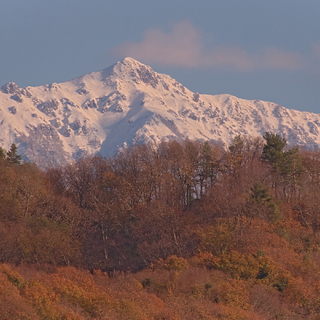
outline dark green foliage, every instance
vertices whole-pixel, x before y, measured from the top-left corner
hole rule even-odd
[[[261,182],[256,182],[251,190],[252,192],[252,198],[255,202],[260,204],[260,203],[264,204],[269,203],[272,199],[267,188],[265,188]]]
[[[283,154],[283,158],[281,162],[280,171],[281,174],[286,177],[287,180],[296,180],[296,179],[304,170],[303,164],[302,163],[302,159],[297,148],[293,148]]]
[[[209,142],[205,141],[203,145],[201,152],[200,159],[201,164],[198,170],[199,175],[200,189],[200,195],[203,195],[204,191],[208,188],[212,186],[216,178],[217,177],[219,164],[217,158],[213,149],[210,145]]]
[[[232,144],[229,148],[229,150],[233,156],[242,154],[243,152],[244,146],[244,142],[240,134],[233,139],[233,143]]]
[[[10,148],[10,149],[7,153],[6,159],[8,163],[13,164],[17,164],[17,165],[21,164],[21,160],[22,160],[20,155],[18,154],[17,149],[18,149],[16,145],[13,143]]]
[[[255,203],[260,206],[260,207],[259,211],[263,211],[262,210],[261,206],[265,208],[267,208],[268,216],[270,220],[270,221],[275,222],[281,220],[282,220],[282,216],[281,211],[278,204],[274,202],[272,197],[269,192],[268,188],[267,188],[260,182],[256,182],[251,190],[252,194],[251,193],[251,198],[254,202]]]
[[[253,255],[255,258],[264,257],[266,256],[266,254],[263,249],[260,248],[257,252],[257,254]]]
[[[207,282],[205,285],[205,290],[208,291],[208,290],[213,288],[213,284],[211,282]]]
[[[286,144],[286,139],[282,138],[277,134],[276,135],[268,132],[266,132],[264,136],[266,143],[263,149],[262,154],[262,159],[263,159],[269,162],[274,165],[277,165],[283,158],[283,150]]]
[[[300,156],[297,148],[290,149],[288,152],[283,150],[286,144],[286,140],[278,135],[275,135],[267,132],[264,136],[266,143],[264,146],[262,153],[262,158],[270,163],[282,176],[287,178],[299,175],[303,171],[302,160]]]
[[[146,278],[146,279],[141,282],[141,283],[143,287],[143,288],[154,287],[155,285],[155,283],[153,279],[151,278]]]
[[[301,174],[303,173],[304,169],[301,156],[297,148],[293,148],[288,151],[283,150],[286,144],[286,140],[278,135],[275,135],[270,133],[266,133],[264,137],[266,143],[264,146],[262,154],[262,159],[268,162],[271,166],[275,175],[274,182],[276,188],[281,187],[283,191],[287,201],[288,201],[297,194],[298,188],[300,181]]]
[[[274,286],[279,292],[283,292],[286,287],[287,287],[288,283],[288,278],[285,278],[283,279],[274,285]]]
[[[6,158],[6,154],[7,154],[6,150],[1,147],[0,148],[0,159],[5,159]]]

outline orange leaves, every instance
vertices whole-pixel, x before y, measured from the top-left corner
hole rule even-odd
[[[24,289],[23,288],[22,294],[26,300],[30,302],[34,307],[40,317],[48,319],[59,319],[59,311],[56,304],[60,297],[51,289],[46,287],[43,283],[38,280],[32,281],[28,283]]]
[[[1,273],[7,276],[7,279],[8,281],[19,289],[21,289],[24,285],[25,282],[22,276],[17,272],[11,268],[10,267],[10,266],[6,264],[2,264],[1,266],[0,264],[0,275]]]
[[[235,251],[231,251],[230,253],[224,254],[221,257],[217,258],[213,266],[215,268],[231,274],[233,278],[238,279],[248,279],[252,278],[253,279],[257,277],[259,273],[260,267],[260,263],[259,258],[256,258],[249,254],[240,254]]]
[[[200,246],[199,248],[201,252],[212,252],[217,254],[221,254],[225,252],[233,243],[234,239],[234,224],[232,220],[226,219],[220,219],[216,221],[216,224],[209,226],[204,229],[199,231],[198,233],[200,237]]]
[[[77,270],[73,267],[59,268],[55,274],[48,276],[44,280],[47,286],[60,296],[62,300],[67,302],[75,306],[79,306],[87,313],[94,317],[99,317],[106,313],[110,309],[117,305],[116,301],[110,297],[108,293],[98,287],[94,281],[93,276],[88,272]]]
[[[295,278],[288,272],[278,267],[261,252],[255,256],[230,252],[222,255],[218,258],[208,254],[197,255],[197,263],[210,263],[220,270],[193,267],[195,259],[188,261],[173,256],[161,262],[164,269],[148,270],[134,274],[115,273],[110,279],[105,273],[96,271],[92,274],[87,271],[79,270],[72,267],[63,267],[50,274],[46,273],[28,272],[30,280],[26,280],[8,265],[0,265],[0,319],[40,319],[59,320],[108,319],[113,320],[128,319],[151,320],[166,319],[171,320],[194,319],[249,319],[253,320],[275,318],[284,315],[293,317],[299,308],[310,314],[316,314],[320,307],[319,302],[320,282],[314,283],[310,282],[306,285],[302,278]],[[267,273],[259,278],[252,275],[263,272]],[[6,314],[6,318],[1,318],[1,314]],[[227,273],[232,274],[232,279]]]
[[[20,295],[18,288],[14,285],[8,280],[8,276],[0,272],[0,319],[6,320],[7,319],[13,320],[26,319],[26,320],[39,319],[36,313],[32,308]],[[11,274],[14,272],[7,267],[9,266],[5,266],[5,270]]]
[[[181,271],[187,269],[189,266],[188,262],[183,258],[178,257],[176,255],[170,256],[164,261],[163,260],[163,259],[158,260],[155,267],[166,270],[170,270]]]
[[[230,279],[230,280],[225,281],[221,284],[220,285],[218,290],[219,292],[220,299],[226,304],[232,306],[239,307],[242,309],[247,310],[251,308],[251,307],[249,303],[249,291],[246,282],[241,280]]]
[[[157,150],[149,146],[137,146],[124,152],[114,159],[88,158],[65,168],[51,169],[45,176],[33,166],[4,167],[0,164],[0,261],[16,264],[23,263],[19,273],[9,265],[0,265],[0,315],[6,311],[4,300],[8,307],[7,319],[35,319],[39,318],[72,320],[89,319],[171,319],[254,319],[299,318],[302,313],[306,317],[320,313],[320,234],[320,214],[319,158],[311,159],[309,176],[303,175],[303,189],[297,188],[293,197],[289,197],[288,188],[282,189],[260,157],[261,146],[258,142],[253,145],[234,146],[225,157],[206,144],[187,142],[181,145],[177,142],[162,143]],[[99,269],[111,272],[110,278],[106,272],[77,270],[73,267],[54,268],[67,265],[79,266],[90,270]],[[36,268],[45,265],[51,273],[37,272]],[[152,270],[142,269],[152,266]],[[26,271],[29,265],[31,274]]]

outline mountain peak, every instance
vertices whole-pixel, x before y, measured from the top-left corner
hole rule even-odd
[[[115,64],[113,70],[115,75],[128,81],[132,81],[137,84],[141,82],[153,86],[155,89],[158,83],[158,78],[157,73],[153,71],[151,67],[141,63],[138,61],[130,57],[127,57]]]
[[[121,64],[135,68],[145,67],[151,69],[151,67],[147,65],[142,63],[139,61],[135,59],[130,57],[127,57],[123,59],[117,62],[119,63],[116,64]]]
[[[124,72],[138,69],[145,68],[150,69],[152,68],[148,66],[143,64],[140,62],[130,57],[127,57],[122,60],[119,61],[114,65],[114,69]]]
[[[134,59],[130,57],[127,57],[122,60],[120,61],[123,63],[138,64],[142,65],[142,63],[137,60]]]
[[[42,167],[66,163],[85,155],[100,153],[104,156],[112,155],[124,145],[130,146],[134,143],[157,143],[174,139],[181,141],[185,139],[196,140],[211,140],[227,146],[236,135],[249,136],[257,136],[269,132],[282,134],[289,144],[305,146],[312,149],[320,146],[320,115],[286,109],[270,102],[245,100],[225,95],[210,96],[192,92],[169,76],[155,72],[149,67],[132,58],[128,57],[101,71],[91,73],[64,83],[21,89],[13,83],[2,86],[0,92],[0,146],[7,149],[14,142],[18,147],[23,159],[35,162]]]

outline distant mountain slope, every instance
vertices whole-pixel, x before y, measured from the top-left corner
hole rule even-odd
[[[14,141],[18,146],[20,153],[25,160],[33,161],[42,167],[63,164],[88,154],[100,153],[104,156],[109,156],[115,153],[119,147],[128,146],[134,143],[151,142],[173,139],[182,140],[187,138],[191,139],[214,140],[226,146],[237,134],[256,136],[269,131],[280,134],[292,145],[302,145],[308,148],[317,148],[320,144],[320,114],[316,114],[291,110],[270,102],[243,100],[230,95],[203,95],[192,92],[167,75],[156,73],[149,67],[131,58],[127,58],[99,72],[94,72],[64,83],[33,87],[19,88],[14,82],[3,85],[0,92],[0,146],[8,149]]]

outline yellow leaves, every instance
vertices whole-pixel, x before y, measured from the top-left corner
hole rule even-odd
[[[210,252],[202,252],[192,257],[189,261],[190,265],[195,266],[201,267],[205,267],[209,269],[212,269],[215,264],[217,257],[213,256],[214,255]]]
[[[18,288],[21,289],[23,286],[25,282],[23,278],[19,273],[12,269],[9,265],[5,264],[1,264],[0,267],[0,274],[2,273],[7,276],[8,281]]]
[[[242,254],[235,251],[231,251],[218,257],[213,256],[211,253],[205,253],[199,254],[190,260],[190,265],[200,266],[204,266],[210,269],[217,269],[231,275],[234,280],[251,280],[251,283],[259,283],[259,282],[272,287],[281,292],[282,292],[286,289],[292,278],[292,274],[278,265],[270,258],[266,256],[263,252],[256,255],[248,254],[244,253]]]
[[[236,279],[256,279],[263,263],[263,257],[255,257],[250,254],[241,254],[235,251],[231,251],[228,253],[223,254],[218,257],[214,256],[210,253],[201,253],[197,255],[190,260],[190,264],[197,266],[204,266],[210,269],[214,268],[225,272],[231,274],[232,277]]]
[[[120,312],[122,313],[128,317],[133,320],[149,320],[148,316],[145,311],[132,301],[125,299],[123,299],[120,304]]]
[[[143,289],[143,287],[142,283],[138,281],[135,279],[134,282],[134,284],[137,290],[139,290],[139,291]]]
[[[229,247],[232,243],[233,239],[233,233],[234,229],[232,225],[234,224],[227,219],[225,220],[220,219],[215,225],[212,225],[198,232],[200,239],[200,246],[199,248],[201,252],[211,252],[220,254],[225,252]]]
[[[178,257],[176,255],[170,256],[164,261],[162,260],[164,259],[159,259],[156,265],[157,265],[158,268],[166,270],[172,270],[181,271],[187,269],[189,266],[188,262],[184,258]]]
[[[47,319],[54,320],[58,320],[60,315],[59,316],[59,311],[55,303],[59,300],[59,296],[52,290],[48,289],[45,285],[38,280],[34,281],[30,281],[22,291],[23,296],[33,305],[40,317]]]
[[[30,313],[34,317],[20,317],[12,316],[1,318],[1,311],[0,314],[0,319],[37,319],[37,317],[32,309],[36,311],[39,316],[44,319],[55,320],[65,319],[66,320],[80,320],[85,319],[76,311],[80,307],[82,311],[94,317],[102,317],[109,310],[110,306],[114,307],[117,305],[116,300],[111,298],[105,291],[100,289],[95,283],[91,274],[71,268],[65,268],[65,278],[63,269],[59,269],[58,272],[50,275],[36,275],[35,279],[26,282],[20,274],[13,270],[7,265],[0,265],[0,312],[2,309],[1,301],[12,300],[14,304],[18,300],[20,305]],[[17,314],[10,311],[10,314]],[[16,289],[20,287],[20,292]]]
[[[22,319],[29,320],[34,320],[39,319],[36,314],[32,309],[32,308],[20,295],[19,291],[16,286],[13,285],[8,279],[7,275],[0,272],[0,320],[18,320]]]
[[[265,291],[267,287],[270,294],[277,293],[278,297],[282,296],[287,302],[306,310],[311,314],[320,308],[320,303],[320,281],[306,285],[302,278],[294,277],[287,271],[280,268],[270,259],[261,253],[256,255],[242,254],[233,251],[222,255],[218,258],[209,253],[197,255],[197,265],[209,261],[222,271],[197,267],[193,267],[195,260],[182,270],[169,269],[182,265],[187,266],[187,260],[173,256],[163,261],[163,265],[167,264],[167,268],[148,270],[134,274],[117,273],[110,278],[105,273],[98,271],[90,272],[69,267],[58,268],[54,273],[34,273],[30,280],[30,271],[27,272],[29,278],[28,282],[15,270],[9,265],[0,265],[0,315],[0,320],[32,319],[67,320],[102,319],[118,320],[122,319],[151,320],[165,319],[169,320],[196,319],[216,319],[253,320],[264,319],[256,313],[251,297],[260,291],[251,291],[258,286]],[[261,278],[244,278],[258,271]],[[5,318],[1,317],[3,313],[7,312]],[[230,277],[227,273],[232,274],[234,278]],[[265,273],[264,277],[261,270]]]
[[[259,260],[249,254],[240,254],[234,250],[229,253],[225,254],[218,258],[215,263],[214,268],[224,271],[231,274],[233,278],[239,279],[243,279],[256,278],[259,272],[260,266]]]
[[[239,307],[242,309],[247,310],[251,308],[250,304],[249,303],[249,293],[246,282],[241,280],[229,279],[231,280],[224,281],[219,287],[219,294],[221,298],[221,300],[227,304],[232,306]]]
[[[48,286],[50,286],[54,292],[60,295],[62,299],[73,305],[79,305],[86,312],[93,316],[99,316],[105,313],[109,309],[117,305],[116,301],[106,292],[98,287],[94,281],[93,277],[90,273],[83,271],[79,271],[72,267],[66,268],[59,268],[56,274],[49,276],[45,280]]]

